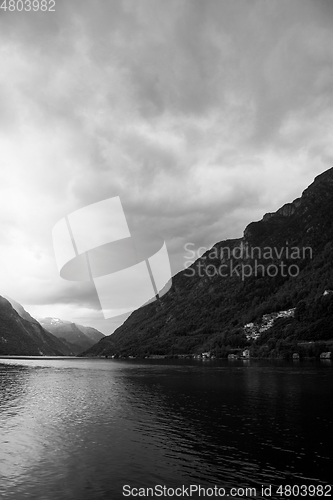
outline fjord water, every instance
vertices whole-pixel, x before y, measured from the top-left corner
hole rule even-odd
[[[154,360],[138,361],[71,359],[40,359],[0,359],[0,498],[51,500],[121,499],[124,485],[135,487],[151,487],[159,484],[171,487],[194,484],[205,486],[259,488],[256,498],[260,498],[261,485],[298,484],[328,484],[332,479],[333,371],[331,361],[295,363],[262,361],[183,362]]]

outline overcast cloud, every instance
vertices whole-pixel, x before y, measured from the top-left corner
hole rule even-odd
[[[0,12],[0,295],[8,295],[20,302],[35,316],[55,316],[93,326],[109,334],[120,321],[103,319],[93,285],[62,280],[58,274],[53,253],[51,232],[55,223],[66,215],[91,203],[114,196],[120,196],[130,224],[160,234],[167,242],[173,274],[184,267],[185,242],[207,247],[220,240],[241,236],[246,225],[299,196],[315,176],[333,165],[333,113],[332,100],[333,78],[333,1],[325,0],[116,0],[109,1],[56,0],[56,12]]]

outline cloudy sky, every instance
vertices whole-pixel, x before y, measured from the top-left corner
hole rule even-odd
[[[246,225],[299,196],[314,177],[333,165],[333,113],[332,100],[333,78],[333,1],[329,0],[56,0],[56,12],[0,12],[0,294],[13,297],[35,316],[54,316],[96,327],[108,334],[125,318],[104,320],[92,284],[62,280],[57,270],[52,243],[52,228],[63,217],[89,204],[119,195],[130,224],[163,236],[167,244],[173,273],[184,268],[185,243],[209,247],[217,241],[241,236]]]

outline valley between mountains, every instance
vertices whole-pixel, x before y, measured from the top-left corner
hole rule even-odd
[[[248,356],[261,357],[331,357],[333,350],[333,167],[317,177],[299,198],[285,205],[275,212],[265,214],[260,221],[250,223],[245,229],[242,237],[218,242],[191,265],[173,277],[171,289],[165,295],[133,312],[125,322],[111,335],[105,336],[96,329],[53,318],[34,319],[22,306],[10,298],[0,297],[0,355],[27,355],[107,357],[203,357],[217,357],[238,356],[246,351]]]
[[[104,334],[93,328],[54,318],[43,318],[38,321],[29,314],[22,306],[12,298],[0,296],[0,355],[48,356],[76,356],[92,346],[98,341],[104,337]]]

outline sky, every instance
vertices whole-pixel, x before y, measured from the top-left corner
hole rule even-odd
[[[95,327],[109,335],[126,317],[104,319],[94,286],[91,282],[69,281],[61,278],[56,265],[51,230],[60,219],[92,203],[119,196],[129,225],[161,236],[166,242],[173,274],[183,269],[187,258],[186,243],[194,243],[191,248],[210,247],[218,241],[242,236],[245,226],[298,197],[316,176],[333,165],[333,1],[324,0],[55,0],[55,12],[0,10],[0,295],[7,295],[18,301],[35,317],[52,316]]]

